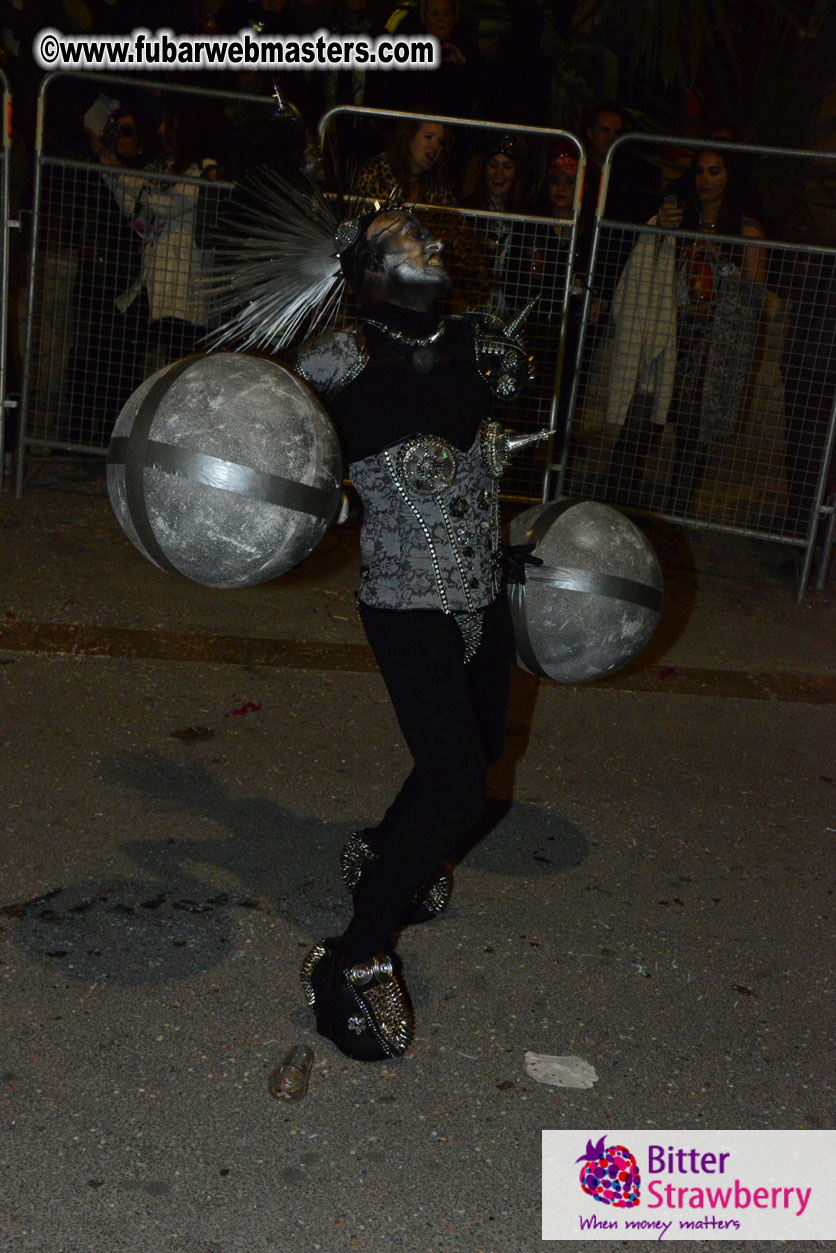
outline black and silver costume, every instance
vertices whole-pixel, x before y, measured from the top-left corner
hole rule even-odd
[[[303,964],[302,982],[316,1013],[318,1029],[349,1055],[368,1061],[405,1052],[411,1039],[411,1018],[392,938],[405,923],[431,917],[444,908],[451,885],[442,867],[480,817],[486,801],[486,767],[503,752],[513,643],[508,606],[502,591],[498,482],[513,440],[487,417],[495,396],[512,396],[528,375],[528,360],[515,326],[507,328],[489,314],[440,317],[436,305],[448,279],[440,259],[441,246],[412,214],[389,207],[340,224],[336,236],[342,266],[359,295],[361,316],[350,330],[332,330],[302,344],[289,363],[326,403],[339,431],[353,483],[365,508],[361,536],[363,565],[357,606],[413,761],[413,769],[377,827],[354,834],[343,851],[342,871],[353,896],[354,913],[343,935],[316,945]],[[317,289],[333,302],[325,266]],[[253,328],[255,315],[249,307],[244,315]]]
[[[349,333],[332,332],[301,348],[293,364],[328,403],[344,444],[351,479],[365,508],[361,537],[363,565],[358,601],[361,620],[377,660],[414,763],[412,771],[378,827],[353,837],[346,852],[363,873],[355,874],[354,915],[338,946],[347,968],[372,953],[391,951],[393,933],[408,919],[418,897],[429,914],[445,904],[450,883],[440,877],[443,863],[481,816],[486,798],[486,767],[503,752],[513,640],[506,600],[500,594],[502,560],[498,493],[503,433],[485,419],[496,392],[513,393],[527,374],[527,361],[517,338],[505,337],[498,322],[409,310],[383,304]]]

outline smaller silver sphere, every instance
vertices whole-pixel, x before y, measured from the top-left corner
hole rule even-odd
[[[512,545],[535,544],[533,555],[542,559],[542,565],[527,564],[525,584],[509,584],[519,665],[532,673],[561,682],[573,683],[599,678],[614,672],[634,659],[651,639],[661,615],[663,578],[657,555],[640,529],[620,512],[601,503],[563,501],[532,507],[512,521],[510,534]]]

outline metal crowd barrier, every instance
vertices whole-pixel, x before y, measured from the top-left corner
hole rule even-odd
[[[460,152],[478,155],[487,134],[514,134],[529,146],[528,179],[538,170],[545,185],[551,143],[569,139],[580,163],[572,214],[565,218],[434,205],[423,211],[445,240],[447,262],[454,279],[454,311],[476,309],[508,319],[539,295],[526,332],[537,378],[511,403],[498,404],[494,416],[523,433],[549,426],[551,444],[518,461],[502,480],[505,497],[535,501],[561,495],[597,498],[692,525],[777,541],[798,552],[798,595],[801,600],[814,573],[823,587],[834,543],[834,486],[829,477],[836,440],[836,351],[823,310],[836,303],[836,249],[795,239],[744,241],[739,237],[624,223],[606,215],[614,163],[636,145],[663,159],[669,148],[700,150],[706,141],[630,135],[613,145],[604,167],[584,280],[574,274],[585,157],[581,141],[567,132],[433,116],[454,133]],[[34,199],[16,486],[21,493],[27,455],[44,449],[102,453],[123,401],[152,370],[193,350],[203,319],[156,318],[148,300],[147,267],[151,256],[162,262],[162,279],[178,286],[177,251],[161,248],[154,199],[179,194],[196,243],[206,242],[232,183],[69,160],[44,151],[44,136],[55,80],[76,77],[109,89],[216,98],[273,108],[273,98],[144,82],[113,75],[63,75],[47,75],[39,97]],[[381,151],[396,124],[415,115],[345,106],[328,112],[320,122],[320,138],[347,172],[361,126]],[[836,155],[712,142],[711,149],[751,162],[794,163],[798,170],[836,161]],[[0,236],[3,290],[0,317],[8,319],[8,225]],[[7,211],[9,141],[6,135],[0,193]],[[0,361],[0,444],[6,401],[4,354]],[[198,248],[200,273],[211,271],[211,248]]]
[[[98,86],[115,100],[123,91],[126,100],[188,97],[275,109],[272,97],[199,89],[118,76],[55,72],[45,77],[39,93],[35,155],[34,196],[16,481],[17,495],[22,493],[27,461],[43,451],[100,454],[107,447],[114,421],[131,392],[156,369],[195,350],[210,321],[202,285],[212,266],[211,234],[233,183],[223,178],[197,177],[64,158],[44,150],[51,114],[58,109],[57,87],[63,79],[83,79],[85,87]],[[214,135],[206,138],[206,155],[211,158]]]
[[[797,599],[803,599],[818,556],[818,586],[823,586],[832,547],[832,499],[827,499],[836,428],[836,345],[833,332],[836,303],[836,249],[811,243],[629,225],[607,217],[607,197],[613,165],[627,145],[716,151],[748,164],[768,159],[773,178],[793,162],[800,183],[817,162],[836,162],[836,155],[667,137],[627,136],[612,146],[603,172],[592,247],[590,276],[578,349],[566,456],[551,467],[550,493],[590,497],[648,511],[688,525],[772,540],[798,550]]]
[[[513,402],[497,402],[492,416],[521,433],[530,433],[547,426],[555,433],[552,443],[558,440],[562,421],[560,395],[567,334],[576,298],[573,294],[573,267],[585,158],[582,142],[568,132],[546,128],[513,126],[435,115],[422,115],[422,120],[441,123],[452,131],[458,156],[477,158],[488,137],[513,136],[528,145],[524,178],[540,177],[545,195],[550,146],[556,140],[569,140],[577,150],[579,165],[572,215],[562,218],[520,212],[506,215],[458,206],[418,206],[422,219],[431,225],[445,242],[445,263],[453,279],[452,312],[475,310],[496,315],[507,322],[536,296],[540,298],[528,318],[524,338],[533,361],[534,379]],[[357,150],[359,125],[366,126],[365,149],[384,150],[397,123],[416,120],[415,114],[343,105],[328,112],[321,120],[319,130],[322,147],[330,150],[350,192],[353,157]],[[545,498],[545,482],[549,457],[544,445],[516,458],[502,478],[502,495],[507,499],[537,501]],[[342,316],[351,317],[350,305]]]
[[[10,169],[12,145],[11,113],[12,100],[9,82],[4,72],[0,71],[0,88],[2,92],[3,111],[2,116],[2,156],[0,160],[0,492],[2,492],[6,469],[6,453],[7,413],[16,406],[9,394],[8,359],[8,347],[10,323],[10,260],[11,230],[19,229],[19,220],[11,218],[10,191]]]

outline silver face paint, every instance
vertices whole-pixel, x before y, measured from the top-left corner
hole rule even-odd
[[[383,212],[373,221],[367,232],[367,239],[375,246],[375,267],[366,269],[363,286],[363,297],[372,303],[385,302],[418,310],[429,310],[452,284],[442,259],[443,245],[417,217],[402,210]]]

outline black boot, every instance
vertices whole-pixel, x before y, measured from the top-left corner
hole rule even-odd
[[[413,1014],[400,974],[400,963],[396,956],[384,952],[349,966],[340,953],[338,940],[325,940],[313,948],[303,962],[300,977],[308,1003],[314,1007],[318,1033],[331,1040],[340,1051],[354,1059],[369,1062],[402,1055],[410,1045],[414,1032]]]
[[[416,895],[401,921],[401,926],[413,925],[428,921],[439,916],[448,906],[453,884],[451,875],[442,874]],[[352,892],[357,888],[363,873],[378,857],[362,832],[354,832],[346,842],[341,852],[340,865],[342,876],[347,888]]]

